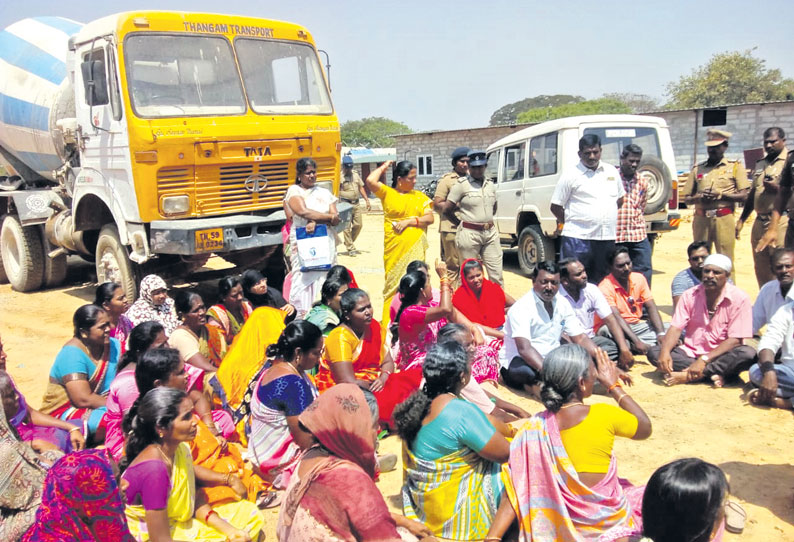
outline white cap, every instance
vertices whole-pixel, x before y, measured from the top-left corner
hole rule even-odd
[[[704,267],[708,265],[712,265],[720,268],[724,270],[728,273],[731,273],[732,269],[732,264],[730,258],[724,255],[720,254],[712,254],[708,256],[704,262]]]

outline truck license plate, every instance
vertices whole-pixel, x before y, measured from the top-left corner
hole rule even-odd
[[[200,230],[195,232],[195,248],[196,252],[210,252],[223,249],[224,245],[224,236],[222,228],[216,228],[212,229]]]

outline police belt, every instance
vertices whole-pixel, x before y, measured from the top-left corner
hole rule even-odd
[[[357,199],[352,200],[350,199],[344,198],[340,198],[344,201],[353,205],[355,205],[359,203],[359,200]]]
[[[478,223],[463,221],[459,224],[464,228],[479,231],[489,230],[495,227],[493,222],[483,223]]]
[[[696,208],[695,211],[695,215],[700,216],[704,216],[708,218],[714,218],[721,217],[733,214],[734,210],[732,207],[725,207],[723,208],[707,210]]]

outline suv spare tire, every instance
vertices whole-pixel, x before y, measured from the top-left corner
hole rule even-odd
[[[650,155],[643,157],[637,170],[638,175],[645,176],[648,181],[647,198],[644,212],[646,215],[655,213],[663,210],[671,195],[672,183],[672,178],[669,169],[661,159],[655,156]]]

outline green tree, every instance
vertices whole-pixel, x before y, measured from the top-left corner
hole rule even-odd
[[[353,147],[365,147],[374,148],[395,146],[393,135],[412,133],[412,130],[405,124],[389,119],[381,117],[371,117],[359,120],[347,121],[341,125],[341,137],[343,145]]]
[[[567,95],[539,95],[508,104],[495,111],[490,118],[489,125],[494,126],[514,124],[517,122],[518,115],[531,109],[553,107],[566,104],[572,104],[584,101],[583,96]]]
[[[562,105],[554,107],[541,108],[537,108],[526,111],[518,115],[518,122],[523,123],[536,123],[565,117],[583,115],[624,113],[631,113],[631,108],[623,102],[617,100],[606,98],[599,98],[599,99],[583,101],[578,103]]]
[[[708,63],[693,70],[691,74],[683,76],[676,82],[669,83],[666,88],[670,100],[667,107],[692,108],[774,100],[791,99],[794,95],[794,80],[783,77],[779,69],[767,69],[763,60],[753,56],[754,48],[741,52],[737,51],[715,54]]]
[[[657,111],[662,108],[661,102],[655,98],[645,94],[627,93],[607,93],[602,96],[602,98],[614,100],[624,103],[629,107],[632,113],[646,113],[652,111]]]

